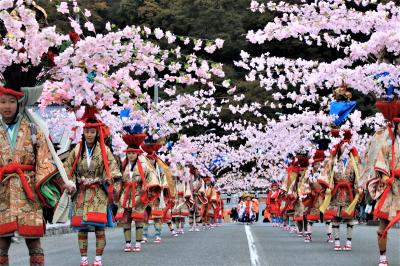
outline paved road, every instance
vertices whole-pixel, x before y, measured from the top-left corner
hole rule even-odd
[[[320,265],[329,266],[370,266],[377,265],[376,227],[366,226],[356,226],[354,230],[353,252],[335,252],[332,245],[325,242],[325,234],[323,225],[314,226],[313,243],[303,243],[303,239],[260,222],[249,226],[238,224],[228,224],[210,231],[194,232],[187,232],[183,235],[174,238],[169,235],[165,226],[163,230],[163,244],[150,243],[143,246],[141,253],[126,253],[122,251],[124,247],[122,229],[116,228],[107,230],[107,245],[103,259],[103,264],[107,266],[112,265],[161,265],[165,266],[174,265],[186,266],[197,265],[225,265],[244,266],[248,265],[287,266],[301,265],[308,266]],[[78,265],[80,259],[79,255],[76,232],[71,234],[47,237],[43,239],[46,256],[46,264],[51,266]],[[390,259],[391,265],[400,265],[400,229],[393,229],[389,235],[389,241],[388,255]],[[11,265],[28,265],[27,249],[23,243],[12,245],[10,255]],[[89,259],[93,260],[95,240],[93,232],[89,239]]]

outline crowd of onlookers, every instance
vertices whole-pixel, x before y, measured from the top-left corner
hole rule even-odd
[[[260,211],[260,204],[257,192],[252,194],[248,193],[241,193],[243,194],[227,192],[226,195],[226,204],[229,205],[233,203],[237,203],[227,212],[232,222],[239,222],[250,223],[259,221]],[[357,216],[358,222],[361,224],[373,219],[370,208],[374,205],[372,204],[368,204],[366,199],[364,198],[362,202],[358,205]],[[262,222],[269,222],[269,220],[264,218]],[[261,216],[264,216],[264,210],[261,211]]]

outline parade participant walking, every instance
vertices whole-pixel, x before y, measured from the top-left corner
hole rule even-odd
[[[146,207],[157,198],[161,191],[161,188],[156,175],[155,170],[151,165],[147,158],[142,155],[143,152],[140,147],[147,135],[143,133],[140,124],[133,127],[126,127],[123,129],[127,132],[123,135],[123,140],[128,146],[125,152],[127,157],[122,167],[123,176],[120,182],[116,186],[116,190],[119,198],[116,219],[118,222],[119,226],[123,228],[126,245],[124,251],[127,252],[134,251],[138,252],[141,251],[141,242],[143,238],[143,228],[149,214],[146,211]],[[135,236],[136,242],[133,248],[131,243],[132,237],[131,229],[133,220],[135,223]]]
[[[303,202],[308,207],[307,212],[308,229],[307,234],[305,238],[305,242],[312,242],[312,227],[314,222],[319,222],[321,218],[320,209],[319,209],[325,197],[325,190],[327,186],[326,182],[320,179],[320,171],[323,167],[323,163],[325,159],[325,155],[324,150],[316,150],[312,160],[312,167],[306,175],[306,180],[311,190]],[[322,216],[322,220],[326,222],[327,232],[328,237],[327,242],[333,243],[332,231],[331,226],[331,221],[333,217],[326,214]]]
[[[221,194],[220,190],[217,190],[217,207],[214,213],[214,224],[217,226],[222,226],[222,221],[224,218],[224,214],[225,210],[224,209],[224,201],[221,195]]]
[[[214,213],[217,207],[217,194],[215,189],[214,184],[211,180],[211,177],[207,176],[203,178],[203,180],[205,184],[206,192],[207,202],[204,206],[204,210],[202,218],[203,227],[203,231],[204,230],[210,229],[211,222],[210,220],[214,217]]]
[[[46,137],[40,126],[35,123],[32,113],[26,108],[26,104],[36,102],[41,92],[41,87],[29,88],[24,88],[24,92],[20,91],[20,80],[9,79],[0,89],[0,113],[1,117],[0,138],[1,149],[0,162],[0,200],[1,204],[0,221],[0,265],[8,265],[8,252],[13,237],[17,235],[24,237],[29,253],[31,265],[44,265],[44,254],[40,239],[44,234],[43,214],[42,207],[49,206],[47,195],[42,193],[44,184],[52,182],[57,170],[54,164],[52,150],[56,158],[51,142]],[[76,188],[71,181],[66,183],[68,190],[72,191]],[[36,95],[33,100],[30,94]],[[14,77],[19,76],[14,73]]]
[[[350,130],[346,130],[342,132],[334,127],[331,131],[332,136],[340,139],[340,142],[334,147],[321,175],[321,179],[328,187],[325,194],[325,198],[320,208],[321,212],[325,215],[333,216],[332,228],[335,241],[335,245],[334,250],[339,251],[341,250],[352,251],[352,239],[355,213],[355,209],[359,199],[362,195],[362,190],[360,184],[360,179],[359,174],[361,162],[356,147],[353,146],[351,142],[352,135]],[[335,91],[334,96],[336,101],[332,102],[330,108],[330,114],[338,116],[335,121],[336,126],[342,124],[350,113],[355,107],[356,103],[349,100],[353,97],[346,86],[342,86]],[[341,247],[340,238],[340,225],[342,222],[347,224],[347,240],[345,245]]]
[[[184,234],[184,230],[185,218],[189,216],[189,213],[188,202],[191,197],[191,193],[190,188],[188,183],[181,180],[180,176],[175,175],[176,183],[176,193],[175,204],[172,210],[172,216],[175,220],[176,227],[178,235],[179,234]]]
[[[288,168],[288,173],[283,180],[282,185],[282,190],[285,195],[284,206],[281,211],[285,222],[286,218],[290,224],[291,217],[293,221],[296,216],[299,223],[297,223],[298,227],[297,231],[299,234],[303,231],[304,227],[303,217],[304,213],[304,208],[298,200],[298,183],[300,179],[305,175],[305,170],[308,165],[308,157],[301,155],[297,155],[293,160],[291,164]],[[290,228],[286,227],[286,231],[287,230],[293,233],[296,231],[295,227]]]
[[[141,146],[143,150],[147,153],[147,157],[151,164],[155,170],[158,181],[161,187],[161,192],[159,196],[151,204],[148,208],[150,208],[151,215],[148,219],[154,221],[155,234],[155,238],[154,243],[161,244],[161,238],[162,220],[164,216],[164,208],[168,207],[168,211],[173,205],[173,200],[175,196],[175,188],[173,183],[172,176],[170,172],[167,165],[159,158],[157,157],[156,152],[161,148],[161,144],[149,139],[149,141]],[[143,243],[147,242],[148,236],[148,229],[149,225],[147,221],[144,226],[144,232],[142,244]],[[171,234],[176,235],[175,231],[172,227]],[[166,175],[166,170],[169,171],[169,176]]]
[[[355,147],[350,146],[351,133],[347,130],[343,141],[335,147],[323,172],[321,178],[329,187],[334,188],[325,195],[325,202],[328,194],[328,197],[331,197],[327,211],[324,202],[320,208],[324,215],[333,216],[332,228],[335,241],[335,250],[338,251],[343,250],[352,251],[352,234],[354,223],[355,212],[354,209],[357,202],[360,194],[359,181],[357,176],[359,171],[360,161],[357,151]],[[340,234],[339,229],[342,222],[347,224],[347,240],[345,246],[340,246]]]
[[[308,223],[306,217],[306,207],[303,201],[310,192],[309,186],[307,185],[305,176],[306,174],[306,169],[309,163],[308,162],[309,158],[304,156],[297,156],[296,158],[298,166],[298,170],[297,175],[290,188],[288,193],[289,199],[293,199],[294,205],[294,220],[297,224],[297,232],[298,236],[306,238],[306,242],[308,240],[306,235]]]
[[[86,107],[84,115],[80,121],[85,124],[81,142],[72,151],[64,164],[66,170],[70,177],[77,185],[77,191],[72,199],[73,203],[72,210],[71,226],[78,231],[78,239],[81,256],[81,266],[89,265],[87,256],[89,227],[95,227],[96,243],[96,256],[93,265],[98,266],[102,264],[102,255],[106,245],[105,226],[112,226],[112,213],[108,206],[113,197],[113,187],[114,179],[119,179],[121,175],[116,162],[109,148],[105,145],[104,141],[107,136],[107,127],[96,117],[97,111],[95,107]]]
[[[379,266],[389,265],[386,255],[387,245],[388,239],[387,232],[394,224],[400,220],[400,170],[400,151],[399,147],[400,131],[400,101],[396,100],[391,102],[380,101],[375,104],[389,122],[388,126],[384,129],[377,132],[372,139],[368,150],[365,169],[363,169],[364,185],[373,199],[377,201],[374,213],[374,217],[379,219],[378,240],[378,246],[380,254],[379,262]]]
[[[194,167],[191,167],[190,172],[193,176],[193,181],[192,179],[190,183],[191,193],[192,196],[189,201],[190,208],[189,215],[189,222],[190,226],[189,233],[194,231],[198,232],[200,231],[198,227],[201,222],[202,217],[204,210],[204,206],[207,202],[204,180],[200,176],[199,170]]]
[[[280,214],[280,206],[281,204],[279,194],[280,192],[278,187],[278,183],[274,180],[271,185],[271,189],[268,193],[266,200],[266,208],[265,212],[269,213],[271,217],[271,222],[273,227],[277,227],[278,225],[278,218]]]

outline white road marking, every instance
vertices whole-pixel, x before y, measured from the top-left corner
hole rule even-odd
[[[249,249],[250,255],[251,266],[260,266],[259,258],[257,250],[253,236],[249,225],[245,225],[245,230],[248,242]]]

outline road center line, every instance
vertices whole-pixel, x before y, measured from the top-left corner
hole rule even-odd
[[[250,256],[251,266],[260,266],[259,258],[257,250],[253,236],[249,225],[245,225],[245,230],[248,242]]]

